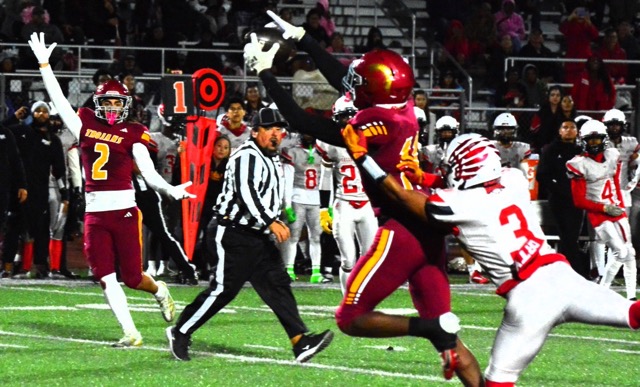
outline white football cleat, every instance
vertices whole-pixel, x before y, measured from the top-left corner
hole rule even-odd
[[[157,285],[159,289],[155,296],[156,299],[160,307],[162,315],[165,321],[170,322],[174,319],[175,315],[175,306],[174,301],[172,297],[169,292],[168,288],[165,282],[161,281],[157,281]]]
[[[124,337],[119,340],[118,342],[113,344],[112,347],[117,348],[124,348],[141,347],[143,343],[141,334],[137,331],[133,331],[131,332],[125,333]]]

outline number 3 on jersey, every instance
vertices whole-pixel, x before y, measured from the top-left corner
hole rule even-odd
[[[521,209],[514,204],[503,209],[500,213],[499,221],[501,225],[509,225],[511,228],[518,227],[512,232],[517,239],[524,238],[524,242],[518,250],[511,252],[512,259],[516,262],[520,264],[528,260],[536,255],[543,244],[542,240],[534,236],[528,227],[528,223]],[[517,222],[519,224],[513,224]]]
[[[106,180],[108,176],[108,172],[102,169],[109,160],[110,150],[108,144],[99,142],[94,144],[94,151],[99,154],[97,158],[92,165],[91,176],[93,180]]]

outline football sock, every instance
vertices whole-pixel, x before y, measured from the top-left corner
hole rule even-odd
[[[485,381],[485,386],[488,387],[515,387],[515,383],[511,382],[496,382],[488,380]]]
[[[291,266],[287,266],[286,271],[287,269],[287,273],[291,279],[295,281],[296,277],[293,265],[289,265]]]
[[[458,318],[450,312],[435,319],[424,319],[417,317],[413,317],[409,318],[409,325],[408,334],[411,336],[422,337],[430,340],[439,353],[448,349],[452,349],[456,347],[457,333],[460,329],[459,324],[454,321]]]
[[[625,284],[627,299],[631,299],[636,297],[637,268],[635,258],[635,257],[623,263],[623,275],[625,280]]]
[[[166,286],[162,286],[158,285],[158,289],[156,293],[154,295],[155,299],[159,301],[164,300],[169,294],[168,287]]]
[[[591,260],[593,264],[598,270],[599,275],[604,276],[605,270],[605,244],[598,242],[591,242],[589,245],[589,252]]]
[[[602,285],[608,288],[611,284],[613,280],[623,264],[623,263],[618,261],[615,257],[611,257],[611,258],[605,269],[602,281]]]
[[[629,310],[629,324],[631,328],[635,330],[640,328],[640,301],[635,301],[631,306]]]
[[[350,274],[351,270],[347,271],[346,271],[341,267],[340,266],[339,272],[340,284],[343,296],[345,293],[346,295],[346,286],[348,278]]]
[[[62,246],[63,242],[62,240],[50,239],[49,246],[50,268],[51,271],[59,271],[60,267],[62,251]]]
[[[31,270],[32,265],[33,261],[33,241],[27,241],[29,242],[24,242],[23,250],[23,254],[22,269],[27,272]]]
[[[115,273],[112,273],[100,279],[103,285],[103,292],[106,300],[120,325],[125,333],[137,331],[128,306],[126,296],[121,286],[118,282]]]

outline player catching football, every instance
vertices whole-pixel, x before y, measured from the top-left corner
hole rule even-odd
[[[501,167],[499,152],[489,140],[477,134],[464,134],[454,139],[446,150],[445,159],[449,189],[436,189],[434,196],[428,197],[416,191],[405,190],[395,178],[381,169],[367,153],[367,139],[362,131],[347,127],[344,133],[348,148],[356,161],[370,178],[398,205],[427,223],[439,222],[455,226],[458,239],[481,265],[493,283],[498,287],[497,292],[507,300],[503,321],[496,335],[489,364],[485,376],[487,386],[513,387],[520,375],[539,352],[549,333],[554,327],[566,322],[576,322],[617,327],[640,328],[640,302],[631,302],[613,291],[586,280],[573,270],[564,256],[559,254],[548,245],[529,198],[527,179],[519,170]]]
[[[465,385],[481,385],[482,377],[478,363],[473,355],[458,338],[459,320],[451,312],[449,283],[445,268],[444,236],[447,231],[425,227],[409,214],[397,214],[397,206],[390,202],[378,188],[370,182],[364,186],[372,205],[381,209],[381,225],[371,247],[357,262],[347,280],[346,292],[336,313],[336,322],[341,330],[350,336],[377,337],[416,336],[428,339],[442,356],[445,378],[451,378],[455,372]],[[405,188],[411,190],[420,188],[414,183],[420,179],[412,171],[419,170],[417,157],[419,129],[410,96],[415,82],[412,69],[401,56],[390,50],[372,51],[357,59],[347,68],[323,49],[300,27],[294,27],[270,12],[270,15],[284,32],[283,38],[292,38],[298,42],[298,48],[310,54],[322,73],[333,87],[350,93],[358,112],[346,125],[367,132],[372,146],[376,149],[375,157],[385,170],[402,181]],[[303,111],[280,86],[270,69],[279,46],[275,44],[266,53],[253,34],[252,41],[244,47],[247,65],[258,73],[269,94],[292,127],[327,143],[344,146],[340,133],[341,124],[327,118],[314,116]],[[420,317],[390,315],[375,310],[377,305],[408,281],[411,296]]]
[[[113,346],[120,347],[142,346],[142,338],[134,323],[128,308],[126,296],[116,277],[116,263],[118,264],[121,277],[126,286],[153,294],[160,306],[163,318],[167,321],[173,320],[175,312],[174,302],[165,283],[156,280],[142,271],[141,244],[141,216],[135,202],[135,195],[131,178],[134,160],[147,183],[158,191],[177,199],[192,197],[185,189],[191,182],[172,187],[156,171],[147,149],[149,134],[147,128],[140,124],[126,121],[131,102],[131,98],[125,86],[115,80],[110,80],[99,86],[94,95],[95,110],[81,107],[76,114],[63,93],[49,63],[49,57],[56,44],[46,47],[43,34],[32,33],[29,43],[39,63],[40,71],[47,91],[61,118],[80,144],[82,165],[86,175],[86,198],[84,251],[94,275],[100,281],[106,300],[124,331],[124,337]]]

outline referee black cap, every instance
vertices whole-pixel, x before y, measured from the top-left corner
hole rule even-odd
[[[253,130],[258,130],[259,127],[264,127],[266,128],[275,126],[280,127],[286,127],[289,125],[287,123],[278,111],[267,107],[259,110],[257,114],[253,118],[251,124]]]

